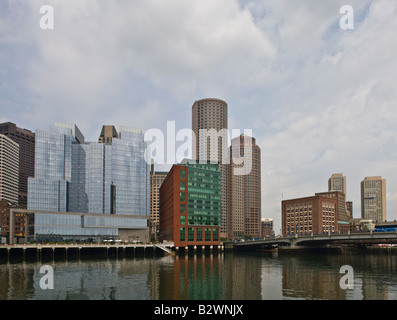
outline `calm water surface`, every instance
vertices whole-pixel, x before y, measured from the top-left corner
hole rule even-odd
[[[168,256],[160,257],[96,258],[72,259],[64,257],[44,260],[15,258],[10,260],[0,260],[0,300],[63,300],[68,299],[115,300],[155,300],[164,299],[177,300],[190,299],[211,300],[215,299],[268,300],[294,299],[383,300],[397,300],[397,254],[385,250],[375,252],[361,251],[338,253],[228,253],[205,253],[191,254],[174,258]],[[341,289],[339,283],[342,276],[339,272],[342,265],[351,265],[354,271],[354,288],[346,290]],[[42,265],[51,265],[54,271],[54,289],[40,289],[40,279],[44,276],[39,272]]]

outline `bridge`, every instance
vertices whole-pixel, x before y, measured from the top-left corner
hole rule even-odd
[[[332,234],[321,234],[299,235],[284,237],[271,238],[247,241],[242,242],[238,241],[234,242],[233,247],[237,250],[264,251],[278,248],[287,249],[321,248],[329,247],[329,245],[338,246],[349,245],[364,246],[368,246],[376,244],[397,244],[397,232],[364,232],[362,233]]]

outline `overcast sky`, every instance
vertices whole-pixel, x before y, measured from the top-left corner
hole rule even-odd
[[[381,176],[387,180],[387,220],[397,220],[397,0],[348,0],[354,11],[354,30],[342,30],[339,23],[342,16],[340,9],[346,0],[239,0],[96,0],[0,0],[0,122],[10,121],[34,131],[38,129],[46,129],[56,121],[76,123],[88,141],[96,141],[103,124],[125,125],[144,129],[159,128],[166,134],[167,121],[175,121],[176,129],[191,128],[191,107],[195,100],[210,97],[222,99],[229,104],[229,129],[251,129],[262,151],[262,217],[274,218],[277,235],[281,227],[281,200],[308,196],[327,190],[328,178],[334,173],[343,173],[347,178],[347,198],[354,202],[354,217],[360,217],[360,181],[367,176]],[[54,30],[42,30],[39,26],[41,5],[51,5],[54,9]]]

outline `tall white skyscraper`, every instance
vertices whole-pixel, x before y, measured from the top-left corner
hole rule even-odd
[[[382,222],[386,221],[387,217],[386,204],[386,179],[382,179],[382,176],[374,176],[372,177],[366,177],[361,183],[361,217],[364,219],[369,219],[374,220],[377,222]]]

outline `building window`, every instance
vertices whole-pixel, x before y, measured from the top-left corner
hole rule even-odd
[[[202,228],[198,228],[197,230],[196,228],[197,236],[197,241],[202,241],[203,239],[203,234],[202,230],[203,232]]]
[[[211,240],[211,228],[205,228],[205,240],[206,242],[210,242]]]
[[[188,228],[188,240],[189,242],[193,242],[194,240],[194,228]]]
[[[184,241],[186,240],[185,235],[185,229],[186,228],[182,227],[180,229],[180,241]]]

